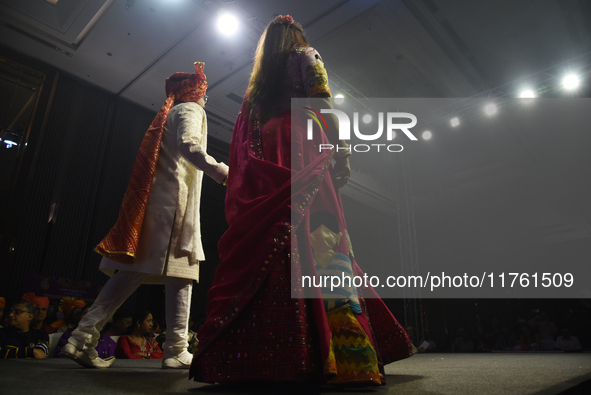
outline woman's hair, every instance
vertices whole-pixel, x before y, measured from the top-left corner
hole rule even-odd
[[[132,324],[129,329],[129,334],[133,333],[133,331],[138,327],[138,323],[140,326],[141,324],[151,313],[149,310],[145,309],[146,310],[141,310],[133,315],[133,319]]]
[[[260,105],[265,107],[269,104],[271,100],[280,96],[285,73],[285,66],[289,53],[295,48],[309,46],[304,34],[302,26],[298,22],[284,23],[278,23],[274,21],[267,26],[258,43],[254,58],[254,64],[249,83],[247,99],[251,105]]]

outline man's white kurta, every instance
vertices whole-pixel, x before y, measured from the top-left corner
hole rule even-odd
[[[111,276],[115,270],[125,270],[150,274],[144,283],[163,283],[165,276],[199,279],[199,262],[205,259],[201,239],[199,210],[203,175],[204,172],[221,184],[229,171],[227,165],[218,162],[206,153],[207,141],[207,121],[204,109],[195,102],[177,104],[170,110],[164,129],[160,152],[139,241],[135,264],[125,264],[103,257],[99,269]]]

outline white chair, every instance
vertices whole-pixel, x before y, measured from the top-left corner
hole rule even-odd
[[[48,356],[50,357],[54,357],[55,350],[60,339],[63,334],[64,333],[52,333],[54,334],[49,334],[49,352]]]

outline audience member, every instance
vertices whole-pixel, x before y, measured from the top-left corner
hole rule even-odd
[[[118,341],[115,353],[116,358],[127,359],[163,359],[163,353],[153,337],[150,336],[153,326],[153,319],[152,314],[146,310],[134,315],[131,334],[121,336]]]
[[[539,336],[540,340],[540,348],[543,350],[553,350],[555,347],[555,337],[558,331],[554,322],[551,322],[546,312],[543,312],[539,315],[538,315],[529,321],[529,324],[532,329],[536,331]]]
[[[452,347],[452,352],[474,352],[474,343],[471,339],[472,335],[470,331],[461,328],[456,331],[457,336]]]
[[[577,337],[570,335],[570,331],[566,328],[561,330],[561,336],[558,336],[555,345],[556,348],[561,350],[568,351],[582,351],[582,347]]]
[[[102,331],[96,350],[100,359],[107,359],[115,356],[115,352],[117,343],[112,337],[117,337],[126,334],[132,323],[132,314],[123,310],[118,310],[114,315],[112,322],[103,333]]]
[[[591,315],[589,309],[584,306],[580,306],[578,310],[575,318],[576,322],[574,326],[568,325],[565,327],[572,329],[573,333],[577,334],[584,349],[585,350],[591,350]]]
[[[23,301],[13,304],[7,313],[6,318],[6,328],[0,328],[0,356],[3,358],[32,358],[43,359],[48,356],[49,344],[49,337],[46,332],[36,329],[30,328],[30,323],[33,318],[35,310],[33,305],[28,302]]]
[[[62,333],[69,329],[74,330],[80,321],[82,308],[85,306],[85,302],[81,300],[76,300],[70,297],[65,297],[61,299],[59,310],[64,314],[64,318],[53,323],[51,325],[52,328],[56,329],[56,332]]]
[[[515,348],[524,351],[538,351],[540,348],[540,338],[538,334],[532,332],[531,328],[527,326],[522,326],[522,332],[520,340],[520,344]]]
[[[123,335],[127,333],[132,324],[133,316],[130,312],[120,309],[114,314],[113,318],[112,323],[105,332],[108,336],[119,336]]]
[[[33,293],[28,293],[22,296],[22,300],[31,303],[35,308],[35,313],[30,325],[31,328],[42,330],[46,331],[48,333],[52,333],[54,332],[49,326],[46,321],[47,317],[47,314],[50,302],[48,297],[38,297]]]
[[[510,332],[507,326],[502,326],[497,337],[496,336],[495,343],[493,349],[503,351],[514,350],[517,345],[517,338],[514,333]]]
[[[53,328],[52,325],[55,322],[63,318],[63,314],[59,310],[60,299],[51,299],[48,310],[46,319],[48,324],[47,330],[49,334],[54,333],[57,328]]]
[[[482,329],[481,341],[486,347],[489,350],[493,349],[496,345],[496,341],[501,332],[501,327],[497,316],[494,316],[491,320],[486,322]]]
[[[67,329],[62,335],[60,338],[55,350],[55,356],[58,358],[65,358],[65,356],[61,355],[61,349],[67,344],[68,340],[71,336],[73,331],[76,328],[70,328],[72,329]],[[86,305],[81,311],[79,320],[78,321],[86,315],[91,306],[90,305]]]
[[[161,327],[158,319],[153,319],[153,325],[151,330],[150,331],[149,336],[155,339],[160,335],[163,331]]]
[[[0,328],[2,328],[3,319],[3,315],[5,306],[5,299],[4,297],[0,297]]]

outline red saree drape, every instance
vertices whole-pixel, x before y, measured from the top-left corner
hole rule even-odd
[[[318,152],[314,145],[326,140],[323,135],[312,141],[305,140],[305,128],[292,127],[290,111],[282,113],[260,126],[258,117],[252,116],[245,100],[235,126],[230,153],[230,169],[226,202],[226,218],[230,229],[220,238],[219,247],[221,261],[208,294],[207,320],[198,334],[199,342],[189,375],[198,381],[213,382],[248,380],[325,382],[336,377],[334,366],[328,363],[331,350],[331,332],[319,290],[315,299],[291,298],[292,284],[296,293],[302,273],[315,273],[309,237],[309,214],[318,209],[328,210],[338,219],[340,228],[347,230],[339,194],[334,188],[330,176],[332,152]],[[372,289],[364,290],[363,313],[355,316],[371,341],[381,363],[385,364],[412,355],[410,342],[404,331]],[[347,253],[347,244],[344,235],[338,252]],[[352,258],[355,275],[363,274]]]

